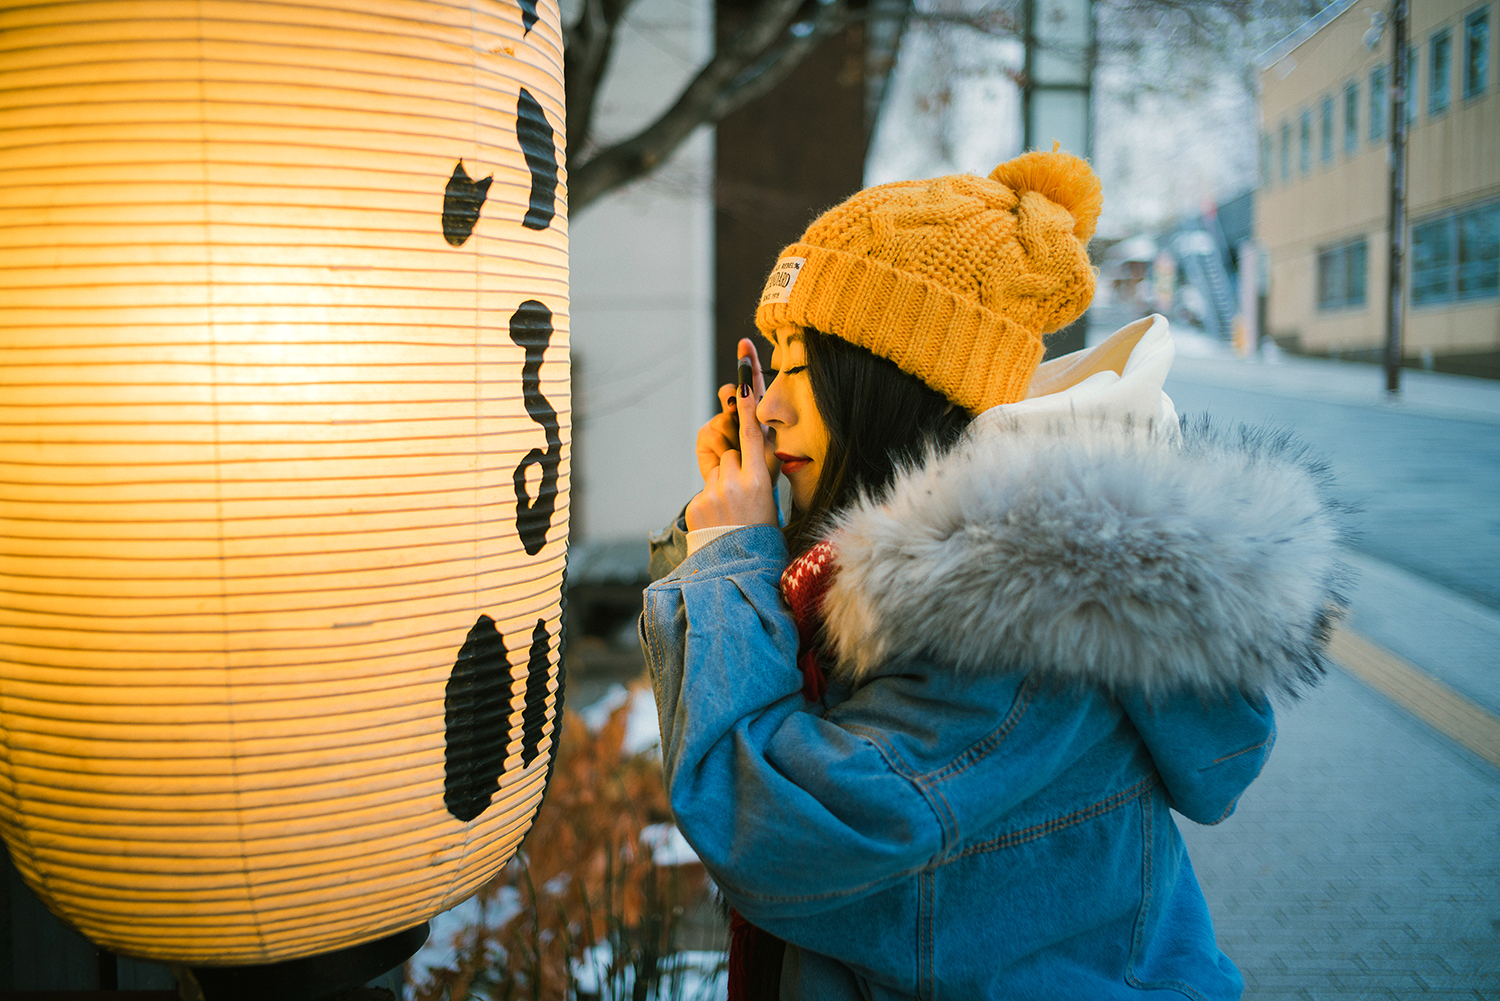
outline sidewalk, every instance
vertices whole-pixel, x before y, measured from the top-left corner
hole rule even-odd
[[[1278,707],[1279,738],[1267,767],[1228,821],[1212,829],[1179,823],[1216,922],[1221,946],[1246,974],[1246,1001],[1310,1001],[1316,999],[1500,998],[1500,771],[1345,671],[1334,666],[1321,686],[1293,706]],[[1495,714],[1500,708],[1500,615],[1378,561],[1350,554],[1362,577],[1354,592],[1349,626]]]
[[[1225,950],[1244,972],[1250,1001],[1314,999],[1500,998],[1500,767],[1420,718],[1414,691],[1442,689],[1492,741],[1500,731],[1500,612],[1489,602],[1500,557],[1500,483],[1491,451],[1500,434],[1500,382],[1403,370],[1401,398],[1386,399],[1382,371],[1371,365],[1285,357],[1269,363],[1241,361],[1191,336],[1183,337],[1169,389],[1182,412],[1287,424],[1330,455],[1340,476],[1365,505],[1366,537],[1347,560],[1358,574],[1345,627],[1385,652],[1410,684],[1385,685],[1384,694],[1359,679],[1368,673],[1334,668],[1319,689],[1278,713],[1280,736],[1264,775],[1246,792],[1234,817],[1213,829],[1181,824]]]
[[[1399,396],[1392,398],[1385,393],[1385,376],[1382,368],[1369,364],[1277,354],[1265,361],[1236,359],[1227,350],[1208,353],[1203,340],[1182,338],[1172,375],[1203,385],[1235,388],[1277,396],[1375,408],[1392,412],[1500,425],[1500,381],[1406,369],[1401,371]]]
[[[1179,823],[1211,908],[1221,946],[1246,975],[1246,1001],[1444,998],[1474,1000],[1500,998],[1500,770],[1482,764],[1351,677],[1336,670],[1308,698],[1279,713],[1279,740],[1264,773],[1246,792],[1234,816],[1212,829]]]
[[[1382,372],[1372,365],[1284,356],[1266,362],[1236,359],[1223,345],[1189,332],[1177,335],[1180,351],[1167,386],[1181,413],[1207,412],[1220,420],[1286,425],[1330,459],[1343,499],[1356,505],[1359,536],[1346,558],[1356,574],[1348,626],[1434,676],[1500,718],[1500,609],[1491,597],[1500,583],[1500,427],[1500,381],[1424,372],[1402,372],[1402,395],[1393,401],[1384,394]]]

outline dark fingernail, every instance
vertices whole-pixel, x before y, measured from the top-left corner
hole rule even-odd
[[[749,382],[740,383],[739,389],[739,393],[742,398],[746,398],[750,396],[751,392],[751,386]]]

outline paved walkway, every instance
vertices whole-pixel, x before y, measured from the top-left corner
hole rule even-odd
[[[1354,670],[1333,669],[1321,688],[1279,713],[1280,737],[1265,774],[1246,793],[1235,816],[1214,829],[1181,824],[1225,949],[1246,974],[1248,999],[1500,998],[1500,754],[1500,685],[1500,383],[1427,373],[1403,373],[1404,393],[1398,402],[1385,399],[1382,374],[1373,366],[1299,359],[1264,364],[1228,359],[1188,336],[1168,389],[1181,412],[1287,425],[1329,456],[1343,498],[1363,507],[1356,524],[1363,534],[1348,557],[1359,576],[1346,626],[1353,635],[1336,648]],[[1429,712],[1434,691],[1457,713]]]
[[[1262,777],[1246,792],[1235,815],[1213,829],[1180,824],[1219,930],[1220,945],[1242,970],[1253,1001],[1316,999],[1500,998],[1500,771],[1470,756],[1349,675],[1335,670],[1316,692],[1280,715],[1278,744]]]

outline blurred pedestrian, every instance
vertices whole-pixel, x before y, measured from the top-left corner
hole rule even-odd
[[[1097,179],[1082,159],[1038,151],[1000,165],[989,177],[955,176],[868,188],[818,218],[774,267],[755,319],[774,346],[769,388],[748,339],[738,349],[750,369],[697,439],[704,489],[653,543],[654,573],[640,627],[659,706],[665,779],[677,823],[732,907],[730,998],[1239,998],[1244,981],[1216,944],[1212,923],[1169,808],[1201,824],[1223,821],[1266,760],[1275,734],[1269,695],[1313,680],[1335,595],[1337,527],[1312,469],[1285,440],[1181,427],[1162,387],[1173,353],[1165,319],[1141,319],[1094,348],[1040,365],[1043,338],[1085,310],[1095,285],[1086,250],[1102,202]],[[781,525],[772,484],[781,472],[790,484],[790,517]]]

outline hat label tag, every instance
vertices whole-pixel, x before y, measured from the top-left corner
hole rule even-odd
[[[767,279],[760,302],[761,306],[777,303],[789,303],[791,291],[806,261],[804,257],[787,256],[779,259]]]

